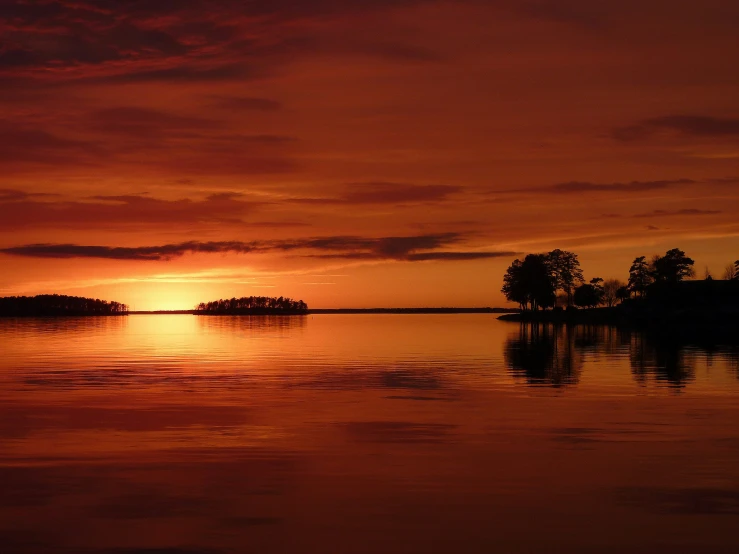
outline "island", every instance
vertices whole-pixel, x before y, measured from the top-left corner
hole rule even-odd
[[[309,312],[307,304],[303,301],[280,296],[281,297],[248,296],[239,298],[223,299],[199,304],[194,311],[194,315],[305,315]]]
[[[48,317],[71,316],[119,316],[128,314],[128,305],[119,302],[65,295],[52,294],[50,295],[0,297],[0,317]]]

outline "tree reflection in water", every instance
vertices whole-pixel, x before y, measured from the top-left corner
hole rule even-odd
[[[525,323],[520,326],[518,336],[509,337],[505,345],[504,354],[507,366],[514,375],[525,379],[530,385],[547,385],[557,387],[569,385],[578,382],[582,364],[574,342],[574,337],[568,333],[565,327],[547,324]]]
[[[739,344],[733,344],[719,352],[721,354],[727,359],[732,372],[737,379],[739,379]]]
[[[628,356],[632,374],[639,385],[646,385],[650,380],[666,384],[671,387],[682,388],[694,380],[697,361],[704,358],[709,365],[713,353],[721,353],[734,362],[732,366],[739,379],[739,349],[735,339],[717,338],[704,332],[679,333],[622,329],[614,327],[594,325],[577,325],[573,326],[533,323],[524,323],[506,341],[504,353],[507,368],[515,377],[524,379],[531,385],[561,387],[578,383],[585,359],[616,355]]]
[[[645,385],[650,377],[678,388],[683,387],[690,382],[695,379],[696,352],[682,341],[659,335],[651,335],[634,331],[631,335],[629,355],[632,373],[639,384]]]

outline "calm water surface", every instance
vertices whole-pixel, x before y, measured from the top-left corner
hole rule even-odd
[[[620,332],[606,327],[551,328],[500,322],[492,315],[327,315],[286,318],[163,316],[42,320],[0,320],[0,553],[212,554],[274,552],[359,553],[572,552],[738,552],[739,541],[739,349],[721,344],[680,342],[649,334]]]

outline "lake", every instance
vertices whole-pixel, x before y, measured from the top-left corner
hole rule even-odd
[[[11,554],[75,553],[90,554],[362,553],[667,552],[734,553],[739,545],[739,348],[710,341],[676,340],[668,335],[621,331],[601,326],[559,328],[502,322],[487,314],[457,315],[318,315],[303,317],[228,317],[144,315],[102,318],[0,320],[0,552]]]

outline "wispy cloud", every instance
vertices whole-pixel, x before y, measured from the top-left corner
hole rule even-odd
[[[159,227],[180,223],[194,224],[201,222],[226,222],[242,224],[244,218],[255,212],[266,201],[232,193],[213,194],[203,199],[197,200],[186,198],[174,200],[162,199],[143,194],[135,195],[98,195],[82,200],[59,200],[51,195],[39,193],[31,194],[15,190],[0,191],[0,229],[66,227],[91,229],[96,228],[127,228],[138,225]]]
[[[252,97],[237,96],[217,95],[212,94],[205,97],[208,102],[216,108],[232,111],[261,111],[265,112],[276,111],[282,108],[282,103],[271,99]]]
[[[537,193],[557,195],[572,195],[584,193],[637,193],[654,191],[695,184],[700,182],[692,179],[683,178],[675,179],[641,181],[600,183],[585,181],[571,181],[540,186],[515,189],[508,189],[500,191],[491,191],[491,194],[506,194]]]
[[[291,200],[296,203],[313,204],[353,204],[357,205],[368,204],[413,204],[444,201],[453,195],[462,192],[463,188],[459,186],[442,184],[421,185],[406,183],[378,182],[359,182],[345,185],[338,195],[326,197],[298,198]]]
[[[689,209],[667,210],[658,209],[650,212],[637,214],[633,217],[640,218],[670,217],[673,216],[693,216],[716,215],[721,214],[723,211],[717,210]]]
[[[13,189],[4,189],[0,188],[0,203],[7,202],[15,202],[37,198],[46,198],[58,196],[56,193],[34,193]]]
[[[685,136],[700,137],[713,137],[718,138],[739,137],[739,119],[696,115],[669,115],[644,120],[634,125],[616,128],[612,132],[613,138],[624,142],[640,140],[661,132],[670,132]]]

